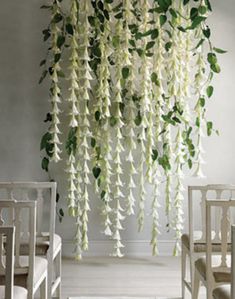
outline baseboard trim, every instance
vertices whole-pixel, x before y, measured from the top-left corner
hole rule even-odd
[[[152,249],[149,241],[145,240],[140,240],[132,241],[122,241],[125,246],[123,251],[125,254],[125,256],[151,256],[152,252]],[[89,250],[86,252],[84,252],[84,256],[88,256],[92,257],[97,256],[109,256],[113,252],[113,248],[114,242],[111,240],[91,240],[89,243]],[[175,243],[175,240],[160,240],[158,248],[159,248],[159,255],[164,256],[172,256]],[[72,240],[63,240],[63,257],[74,257],[74,244]]]

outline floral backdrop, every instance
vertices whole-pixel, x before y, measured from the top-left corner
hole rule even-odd
[[[66,152],[68,185],[67,200],[69,215],[75,218],[76,228],[75,242],[76,246],[76,257],[80,259],[84,250],[88,250],[88,228],[90,205],[89,185],[93,186],[96,193],[102,202],[102,225],[104,234],[114,240],[113,256],[123,257],[123,246],[122,239],[123,219],[136,213],[139,232],[143,229],[146,215],[145,206],[147,200],[152,202],[152,237],[151,242],[153,255],[158,254],[158,238],[160,231],[159,214],[159,196],[165,196],[165,212],[168,222],[168,229],[172,229],[175,233],[176,244],[174,254],[180,251],[180,239],[183,228],[183,181],[185,170],[190,169],[195,176],[202,177],[203,151],[202,142],[204,136],[219,132],[213,128],[213,122],[206,117],[206,105],[214,91],[212,84],[213,76],[221,72],[217,56],[226,52],[212,44],[211,31],[207,23],[208,18],[213,11],[209,0],[83,0],[51,0],[41,7],[48,12],[49,25],[43,31],[43,38],[47,45],[46,57],[41,61],[42,73],[39,83],[46,79],[50,81],[49,95],[52,109],[47,113],[45,121],[50,125],[41,139],[42,167],[46,172],[50,171],[50,162],[58,163],[63,156],[62,151]],[[146,197],[146,184],[153,184],[154,192],[152,198]],[[138,198],[133,194],[137,188]],[[59,210],[60,216],[64,215],[63,210]],[[160,193],[164,185],[164,192]]]

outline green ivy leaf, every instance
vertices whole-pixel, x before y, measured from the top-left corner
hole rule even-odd
[[[44,157],[42,160],[41,165],[42,169],[46,171],[47,172],[48,172],[49,160],[48,158]]]
[[[66,32],[71,35],[75,34],[74,33],[73,26],[69,23],[70,24],[66,24]]]
[[[207,58],[208,62],[212,65],[217,63],[217,58],[215,53],[210,52],[209,54],[208,52]]]
[[[153,149],[152,152],[152,157],[153,161],[156,161],[158,157],[158,151],[155,149]]]
[[[159,34],[159,33],[158,29],[154,29],[153,31],[152,29],[151,35],[151,39],[155,39],[158,38]]]
[[[63,20],[63,16],[61,14],[57,13],[58,14],[55,14],[51,22],[54,23],[58,23]]]
[[[96,111],[95,114],[95,120],[98,121],[100,120],[100,115],[101,117],[100,111]]]
[[[146,47],[146,51],[147,51],[152,48],[155,44],[155,42],[153,41],[151,41],[147,43]]]
[[[46,64],[46,59],[44,59],[40,62],[40,66],[42,66]]]
[[[188,28],[191,29],[191,30],[196,28],[197,27],[208,18],[201,16],[197,16],[193,21],[190,27]]]
[[[186,29],[184,27],[180,26],[177,27],[179,31],[180,30],[182,32],[186,32]]]
[[[39,84],[41,84],[45,78],[48,73],[47,69],[46,71],[45,69],[42,73],[42,74],[39,80]]]
[[[176,11],[172,8],[170,8],[169,11],[173,18],[177,18],[178,17]]]
[[[200,120],[198,116],[196,119],[195,125],[198,127],[200,127]]]
[[[209,27],[207,27],[207,28],[202,30],[204,35],[207,39],[209,39],[211,35],[211,31]]]
[[[160,25],[162,26],[166,23],[167,19],[166,15],[160,15]]]
[[[207,13],[207,7],[203,5],[199,6],[198,10],[201,15],[203,15]]]
[[[52,121],[52,117],[51,113],[48,112],[46,115],[46,119],[44,120],[45,124],[47,122],[51,122]]]
[[[138,113],[135,119],[135,123],[137,127],[138,126],[140,125],[142,121],[142,118],[139,110]]]
[[[54,60],[55,64],[56,63],[60,60],[61,56],[60,52],[59,54],[58,52],[56,55],[55,53]]]
[[[49,29],[46,29],[42,31],[43,35],[44,35],[43,38],[44,42],[48,40],[51,35],[51,34]]]
[[[213,49],[216,53],[220,54],[224,54],[228,52],[227,51],[219,48],[213,47]]]
[[[103,189],[100,195],[101,199],[104,200],[106,193],[105,189],[104,191]]]
[[[208,123],[207,121],[207,135],[210,136],[211,136],[213,128],[213,124],[210,120]]]
[[[210,0],[205,0],[205,3],[208,9],[208,10],[212,11],[212,6],[211,8]]]
[[[205,98],[200,98],[199,101],[201,107],[204,107],[205,105]]]
[[[99,167],[95,166],[92,170],[93,174],[96,180],[100,175],[101,171],[101,169]]]
[[[96,139],[92,137],[91,140],[91,147],[94,148],[95,148],[96,144]]]
[[[125,78],[125,80],[129,77],[130,71],[128,67],[123,67],[122,70],[122,76],[124,80]]]
[[[64,212],[62,208],[60,208],[59,211],[59,215],[62,217],[64,217]]]
[[[188,159],[188,165],[189,169],[192,169],[192,164],[193,166],[192,161],[191,159],[190,159]]]
[[[206,92],[209,99],[213,94],[214,89],[213,86],[208,86],[206,90]]]
[[[151,74],[151,81],[157,85],[158,86],[159,86],[159,82],[157,74],[154,72]]]
[[[196,7],[192,7],[194,8],[191,8],[190,13],[190,18],[192,22],[198,15],[198,9]]]
[[[65,42],[65,37],[61,35],[59,37],[58,35],[57,42],[57,47],[60,48],[62,47]]]
[[[165,171],[167,171],[171,169],[171,166],[169,161],[169,157],[166,155],[164,155],[158,159],[159,165],[161,165]]]
[[[47,132],[42,136],[42,137],[40,145],[40,150],[42,150],[46,148],[47,144],[51,142],[52,137],[51,133]]]
[[[211,64],[211,70],[215,73],[220,73],[221,69],[220,67],[217,63],[215,64]]]
[[[165,44],[165,48],[167,52],[171,49],[172,45],[172,42],[168,42]]]

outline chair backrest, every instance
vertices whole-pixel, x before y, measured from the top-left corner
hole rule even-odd
[[[231,222],[230,214],[235,207],[235,200],[231,199],[232,200],[226,200],[222,199],[218,200],[208,199],[206,201],[206,277],[208,285],[212,282],[213,284],[213,272],[227,273],[231,273],[231,262],[228,258],[228,253],[229,243],[231,243],[231,226],[230,222]],[[221,241],[220,252],[216,253],[219,257],[216,265],[212,264],[212,257],[213,253],[212,246],[213,242],[212,225],[212,214],[215,213],[216,209],[219,209],[221,212],[221,218],[218,218],[217,221],[220,231],[221,236],[220,239]]]
[[[211,199],[220,200],[221,198],[225,199],[229,199],[233,197],[235,193],[235,185],[209,184],[211,185],[199,186],[188,186],[188,207],[189,231],[190,249],[193,250],[193,244],[196,240],[197,243],[206,243],[206,199],[211,198]],[[216,211],[213,215],[212,229],[214,233],[213,236],[214,242],[220,243],[220,229],[218,221],[214,220],[221,218],[221,211],[217,208]],[[195,232],[197,231],[201,231],[201,235],[196,239]]]
[[[55,182],[0,182],[0,198],[9,198],[13,200],[22,201],[35,200],[37,203],[37,223],[36,227],[37,239],[43,236],[42,232],[49,232],[49,240],[50,244],[49,251],[50,249],[52,254],[54,246],[54,240],[53,236],[55,232],[56,205],[56,188],[57,186]]]
[[[15,226],[15,235],[14,258],[14,270],[15,274],[27,274],[30,278],[31,284],[28,285],[28,292],[31,293],[33,292],[34,277],[35,251],[36,229],[36,201],[26,201],[4,200],[0,200],[0,226],[2,227],[11,225]],[[29,250],[28,255],[29,262],[27,267],[21,264],[20,253],[20,249],[21,243],[28,243]],[[0,238],[0,256],[4,255],[4,245],[3,247],[5,241],[1,235]],[[5,266],[1,259],[0,264],[0,275],[4,275],[5,271]],[[25,237],[25,228],[27,234]]]
[[[1,254],[0,258],[1,260],[1,264],[5,264],[5,299],[12,299],[13,297],[13,285],[14,279],[13,272],[14,274],[13,267],[14,246],[15,229],[16,228],[12,226],[10,227],[0,227],[0,239],[1,243],[0,245],[3,249],[3,241],[5,238],[6,244],[6,252],[5,256],[1,250]]]
[[[233,299],[235,299],[235,227],[233,224],[232,226],[232,264],[231,262],[232,266],[231,273],[232,273],[232,277],[231,292],[232,296],[230,297]]]

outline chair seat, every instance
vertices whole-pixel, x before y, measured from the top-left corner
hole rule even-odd
[[[41,257],[35,256],[34,275],[34,280],[35,284],[38,283],[39,279],[43,276],[43,274],[47,272],[48,262],[45,258]],[[14,284],[22,287],[27,288],[27,281],[28,273],[23,273],[25,274],[20,273],[16,273],[18,272],[17,268],[15,269],[14,280]],[[29,260],[27,256],[20,256],[20,263],[21,267],[23,267],[27,268],[29,265]],[[4,276],[1,276],[0,279],[0,283],[1,285],[5,283],[5,281]]]
[[[199,233],[194,235],[195,239],[194,244],[194,252],[200,253],[201,252],[206,252],[206,243],[204,242],[196,241],[199,240],[201,236],[201,232],[197,232]],[[190,245],[189,234],[183,234],[181,238],[182,243],[189,251]],[[212,243],[212,252],[221,252],[221,243]],[[231,249],[231,244],[229,244],[228,246],[228,250],[230,253]]]
[[[44,256],[46,255],[49,248],[49,233],[44,233],[43,235],[43,239],[40,239],[36,241],[36,255],[39,256]],[[60,247],[62,243],[62,239],[61,238],[58,234],[54,234],[54,252],[56,252],[58,248],[59,247]],[[21,255],[28,255],[28,251],[29,245],[28,247],[28,242],[24,243],[21,243],[20,252]]]
[[[214,270],[213,273],[214,278],[216,283],[231,283],[231,272],[224,272],[220,270]],[[195,266],[196,268],[202,276],[205,281],[206,279],[206,257],[201,257],[195,262]],[[217,256],[216,255],[212,256],[212,267],[219,267],[219,266],[221,262],[221,256]],[[228,262],[230,265],[231,258],[232,257],[228,256]]]
[[[231,299],[231,285],[225,285],[221,286],[217,288],[213,291],[213,295],[214,299]]]
[[[14,286],[13,289],[13,298],[16,299],[27,299],[27,293],[28,293],[26,289],[22,287],[16,286]],[[5,286],[0,286],[0,299],[5,299]]]

